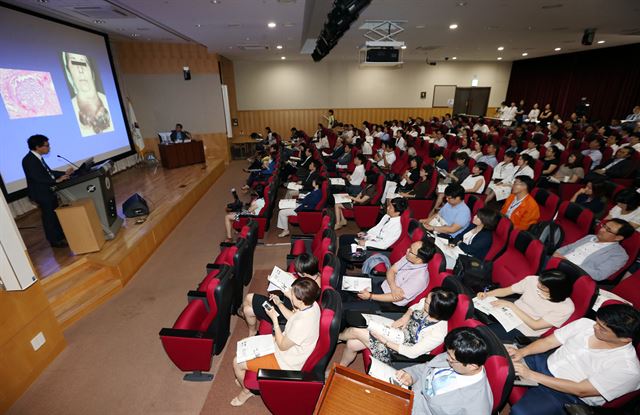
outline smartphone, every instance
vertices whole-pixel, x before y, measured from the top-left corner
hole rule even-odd
[[[265,310],[269,311],[273,310],[273,306],[267,301],[264,301],[262,305]]]

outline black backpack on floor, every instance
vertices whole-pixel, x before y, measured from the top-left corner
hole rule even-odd
[[[546,221],[544,222],[540,222],[533,225],[528,229],[528,232],[541,241],[545,248],[545,253],[549,255],[553,254],[561,245],[564,239],[564,232],[559,225],[552,221]]]

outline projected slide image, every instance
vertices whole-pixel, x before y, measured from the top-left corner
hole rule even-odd
[[[82,138],[102,133],[114,131],[106,95],[99,74],[96,70],[91,58],[85,55],[69,52],[62,52],[61,57],[73,106]]]
[[[0,93],[10,119],[18,119],[47,116],[53,116],[63,114],[61,108],[50,73],[35,71],[16,69],[10,69],[0,68]]]

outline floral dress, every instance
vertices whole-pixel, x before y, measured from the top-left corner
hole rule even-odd
[[[437,323],[439,321],[428,321],[427,319],[428,315],[422,310],[415,310],[411,315],[410,319],[403,329],[404,339],[403,345],[412,345],[418,343],[420,332],[428,327]],[[370,334],[370,349],[373,357],[385,363],[390,363],[391,359],[391,350],[380,341]]]

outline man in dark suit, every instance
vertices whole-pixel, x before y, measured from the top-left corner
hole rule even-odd
[[[606,178],[610,179],[625,178],[631,177],[636,167],[634,161],[635,149],[629,146],[618,148],[614,158],[611,159],[597,169],[588,174],[585,179],[586,181],[595,180]]]
[[[182,124],[178,123],[177,123],[175,127],[175,130],[172,130],[170,137],[173,143],[174,142],[178,141],[191,140],[191,135],[188,131],[184,130]]]
[[[71,167],[65,172],[50,170],[42,156],[48,154],[50,150],[49,139],[43,135],[38,134],[30,137],[27,142],[30,151],[22,160],[22,165],[25,175],[27,183],[29,198],[39,206],[42,214],[42,221],[46,237],[52,247],[63,247],[67,246],[64,234],[57,217],[55,210],[58,206],[57,196],[51,188],[56,184],[68,179],[73,170]]]

